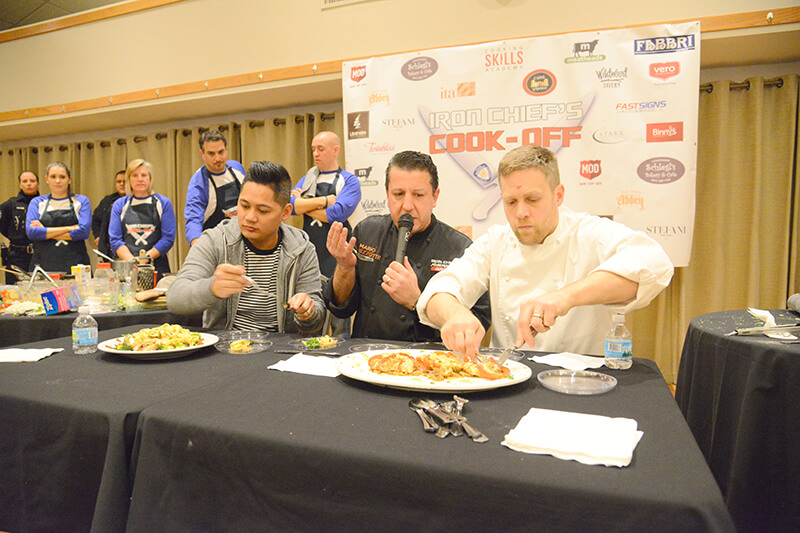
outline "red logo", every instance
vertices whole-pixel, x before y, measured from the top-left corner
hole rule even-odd
[[[352,81],[357,83],[363,80],[366,76],[366,65],[361,65],[363,66],[352,67],[350,77]]]
[[[649,71],[650,76],[653,77],[665,80],[672,77],[677,76],[680,72],[680,62],[676,61],[671,62],[657,63],[650,64]]]
[[[602,172],[601,167],[601,160],[585,160],[580,162],[579,172],[581,176],[587,179],[591,180],[599,176]]]
[[[683,141],[683,122],[669,122],[667,123],[655,123],[647,124],[646,142],[650,143],[655,142],[672,142]]]

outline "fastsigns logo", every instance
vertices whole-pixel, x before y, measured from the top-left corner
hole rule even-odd
[[[348,139],[361,139],[369,137],[369,111],[360,111],[362,112],[348,113],[347,117],[348,121]]]
[[[350,78],[353,82],[358,83],[363,80],[366,76],[366,65],[361,65],[359,66],[351,67]]]
[[[666,123],[655,123],[647,124],[646,138],[646,142],[650,143],[657,142],[674,142],[683,141],[683,122],[670,122]]]
[[[653,63],[649,65],[649,75],[652,77],[664,80],[676,76],[680,73],[680,62],[676,61],[671,62],[657,63]]]

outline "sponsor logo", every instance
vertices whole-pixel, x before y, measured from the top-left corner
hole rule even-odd
[[[671,62],[655,63],[649,64],[649,75],[652,77],[665,80],[680,74],[680,62],[676,61]]]
[[[592,134],[592,138],[597,142],[603,144],[616,144],[628,141],[627,140],[624,130],[609,129],[604,127],[597,130]]]
[[[475,82],[470,82],[458,83],[455,90],[442,87],[440,89],[440,99],[450,99],[471,96],[475,96],[476,93],[475,88]]]
[[[637,171],[638,175],[643,181],[654,184],[667,184],[679,180],[685,173],[685,166],[679,160],[669,157],[659,157],[646,160],[639,164]]]
[[[363,80],[366,76],[366,65],[361,65],[359,66],[351,67],[350,78],[353,82],[358,83]]]
[[[628,68],[626,67],[621,69],[604,68],[602,69],[596,70],[597,79],[601,82],[603,87],[608,88],[618,88],[627,77],[628,73]]]
[[[677,237],[681,237],[687,235],[687,225],[652,225],[650,226],[646,226],[645,231],[650,235],[661,240]]]
[[[547,70],[541,69],[532,72],[525,76],[523,83],[523,88],[527,94],[534,96],[543,96],[549,94],[555,89],[557,82],[555,75]]]
[[[667,53],[694,50],[696,37],[694,34],[677,36],[661,37],[634,40],[633,45],[635,55],[641,55]]]
[[[386,199],[382,200],[362,200],[360,203],[362,208],[367,216],[372,215],[379,214],[383,214],[387,212],[386,205]],[[373,248],[373,252],[375,251]]]
[[[378,253],[376,247],[370,246],[364,243],[358,243],[358,246],[356,250],[356,254],[360,259],[372,262],[381,260],[381,254]]]
[[[378,153],[395,152],[395,146],[387,141],[386,142],[380,143],[370,142],[366,143],[364,147],[371,153]]]
[[[619,208],[634,208],[640,211],[644,211],[644,195],[639,191],[631,190],[629,191],[622,191],[620,195],[617,198],[617,203]]]
[[[649,112],[666,109],[667,105],[667,100],[659,100],[657,101],[633,102],[623,102],[616,104],[616,112]]]
[[[647,124],[646,142],[650,143],[655,142],[672,142],[683,141],[683,122],[668,122],[666,123],[655,123]]]
[[[601,160],[584,160],[580,161],[579,168],[579,174],[583,177],[589,180],[592,180],[597,177],[602,173],[601,166]]]
[[[377,104],[383,104],[387,107],[391,106],[390,101],[390,96],[388,92],[384,90],[380,90],[378,91],[374,91],[369,95],[368,100],[371,106]]]
[[[369,111],[359,111],[361,112],[348,113],[347,117],[348,123],[348,139],[360,139],[369,137]]]
[[[489,48],[484,55],[484,71],[487,72],[517,70],[521,69],[524,62],[524,53],[523,48],[520,44],[519,46],[502,46]]]
[[[594,54],[595,48],[597,47],[599,40],[595,39],[596,40],[584,42],[577,42],[573,44],[572,56],[564,59],[564,62],[568,64],[575,63],[581,63],[598,61],[602,61],[606,59],[605,54]]]
[[[407,126],[411,126],[415,125],[415,118],[399,117],[401,118],[387,118],[382,120],[381,124],[385,126],[394,128],[399,129]]]
[[[378,184],[378,180],[370,180],[368,179],[373,169],[371,166],[366,168],[361,168],[355,169],[354,173],[357,178],[361,181],[362,186],[373,186]]]
[[[433,58],[425,56],[420,56],[407,61],[401,68],[401,74],[407,79],[411,81],[421,81],[432,77],[438,70],[438,62]]]

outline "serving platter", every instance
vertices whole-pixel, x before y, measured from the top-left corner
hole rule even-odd
[[[200,349],[216,344],[219,340],[218,336],[207,333],[199,333],[202,339],[202,343],[198,345],[166,350],[146,350],[142,351],[120,350],[114,348],[124,339],[124,336],[119,337],[98,343],[98,349],[107,353],[123,356],[131,359],[144,360],[158,360],[182,357]]]
[[[461,377],[440,381],[436,381],[423,376],[401,376],[386,374],[379,374],[371,371],[368,362],[369,358],[375,355],[386,354],[401,352],[416,357],[430,353],[435,350],[413,349],[405,349],[401,348],[390,350],[374,350],[350,353],[342,356],[336,362],[337,368],[341,374],[352,379],[380,386],[406,390],[430,392],[470,392],[490,390],[511,386],[527,381],[532,375],[531,369],[523,363],[508,361],[503,365],[509,368],[510,372],[509,377],[493,380],[478,378]]]

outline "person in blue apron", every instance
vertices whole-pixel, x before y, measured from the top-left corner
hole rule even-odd
[[[224,136],[216,130],[207,130],[200,135],[200,154],[205,164],[195,172],[188,185],[185,208],[185,235],[188,242],[192,245],[204,230],[214,227],[224,220],[236,216],[238,207],[238,198],[245,173],[243,166],[237,161],[228,159],[227,142]]]
[[[15,266],[25,271],[29,270],[34,247],[27,236],[25,223],[28,206],[31,200],[39,195],[39,177],[31,171],[23,171],[19,176],[20,190],[16,197],[12,197],[0,206],[0,231],[9,241],[8,255],[3,257],[3,263],[6,267]],[[6,284],[15,284],[19,278],[12,273],[6,273]]]
[[[49,272],[58,272],[71,273],[71,267],[79,264],[90,265],[85,241],[89,236],[91,228],[91,204],[86,196],[72,193],[71,185],[72,181],[71,173],[67,165],[61,162],[54,162],[47,167],[45,180],[50,189],[50,194],[36,197],[30,202],[26,217],[26,229],[28,237],[32,242],[34,251],[30,266],[31,271],[37,264]]]
[[[173,206],[170,200],[164,196],[153,192],[152,179],[152,165],[143,159],[133,159],[126,169],[126,189],[129,195],[117,200],[112,206],[109,224],[109,237],[112,249],[118,258],[129,261],[140,256],[142,252],[150,258],[157,272],[163,274],[170,272],[167,254],[174,244],[176,227],[176,221]]]

